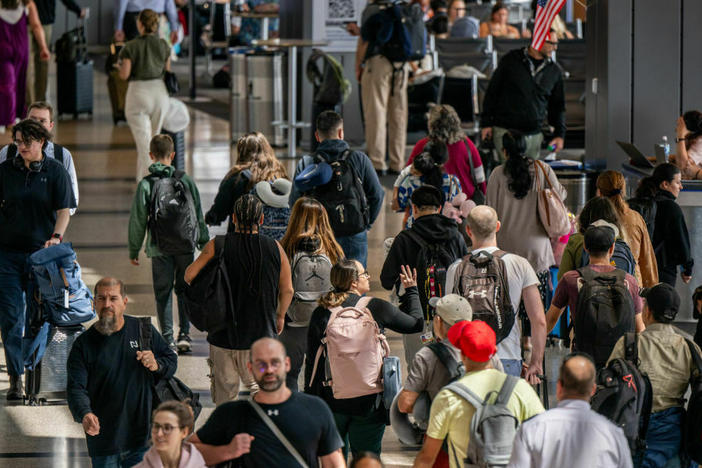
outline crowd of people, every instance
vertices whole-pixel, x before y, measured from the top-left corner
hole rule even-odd
[[[344,139],[344,119],[336,111],[323,111],[315,120],[317,151],[301,158],[290,176],[264,135],[254,131],[235,141],[237,161],[222,179],[212,206],[205,212],[195,180],[173,166],[175,150],[172,137],[159,134],[167,94],[161,76],[171,60],[169,44],[157,35],[163,16],[150,9],[133,13],[125,0],[115,26],[120,34],[134,38],[122,49],[119,74],[130,79],[126,115],[138,150],[138,180],[130,212],[127,255],[137,267],[142,247],[151,262],[157,327],[126,313],[129,301],[125,284],[118,278],[102,277],[94,287],[96,322],[75,340],[67,360],[67,402],[74,420],[82,425],[93,467],[181,467],[226,466],[379,467],[385,428],[413,418],[421,446],[414,467],[509,466],[646,467],[689,466],[692,450],[685,442],[685,397],[689,384],[699,378],[700,342],[687,341],[673,325],[682,303],[674,287],[678,276],[689,284],[694,264],[685,218],[677,203],[683,174],[695,176],[695,149],[702,119],[688,112],[679,120],[676,164],[660,163],[627,201],[624,175],[611,169],[598,174],[595,193],[572,222],[562,203],[567,194],[551,167],[541,160],[544,121],[554,127],[547,144],[554,152],[563,149],[565,130],[562,72],[550,58],[559,38],[554,31],[540,50],[528,46],[504,56],[486,91],[481,137],[494,140],[496,166],[490,171],[450,105],[436,105],[428,114],[428,131],[405,162],[407,66],[389,61],[377,45],[370,19],[381,10],[372,1],[362,15],[356,73],[361,84],[368,152],[352,149]],[[0,151],[0,328],[10,382],[7,400],[22,399],[24,299],[33,297],[28,278],[28,257],[41,249],[60,244],[78,204],[78,183],[70,151],[53,142],[54,112],[49,103],[37,100],[11,129],[12,143]],[[191,321],[206,333],[211,397],[216,408],[196,432],[191,400],[155,402],[156,383],[173,379],[180,355],[192,352]],[[627,420],[601,403],[605,382],[623,368],[646,378],[647,388],[634,388],[635,398],[649,397],[650,408],[626,407]],[[380,272],[369,271],[369,234],[386,202],[403,219],[401,231],[384,241],[385,253]],[[544,366],[548,336],[559,322],[567,324],[561,338],[571,351],[559,365],[556,408],[549,409]],[[524,35],[507,24],[505,7],[498,3],[478,33],[509,37]],[[386,329],[401,335],[408,377],[401,383],[399,360],[391,356]],[[445,4],[448,25],[455,27],[465,11],[464,1]],[[376,274],[391,300],[371,296],[371,277]],[[390,172],[396,176],[389,201],[380,180]],[[208,227],[227,222],[227,234],[210,238]],[[176,294],[179,333],[175,333],[172,294]],[[2,3],[0,33],[8,13]]]

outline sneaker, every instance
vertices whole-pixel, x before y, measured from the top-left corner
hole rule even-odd
[[[181,332],[178,337],[177,344],[178,352],[183,353],[187,353],[191,352],[191,339],[189,335]]]
[[[19,400],[23,399],[24,395],[21,378],[20,376],[14,376],[10,375],[10,386],[7,392],[6,396],[7,400]]]

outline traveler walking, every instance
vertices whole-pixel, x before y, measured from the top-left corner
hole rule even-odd
[[[638,284],[633,276],[610,264],[610,260],[615,248],[615,237],[613,229],[608,226],[590,226],[586,231],[584,237],[585,250],[589,253],[590,262],[587,266],[565,273],[558,284],[550,307],[546,315],[547,331],[551,331],[568,305],[574,326],[575,336],[574,349],[591,354],[598,369],[605,365],[612,348],[619,338],[628,332],[643,331],[644,325],[641,314],[643,304],[638,294],[639,288]]]
[[[627,440],[622,430],[603,416],[590,409],[590,399],[597,389],[595,365],[588,355],[574,353],[567,356],[560,367],[556,395],[559,402],[558,407],[542,413],[523,423],[517,431],[508,468],[541,468],[560,467],[587,468],[595,466],[603,468],[632,468],[632,459]]]
[[[273,149],[263,134],[259,132],[252,132],[244,135],[237,140],[236,146],[237,162],[229,171],[222,180],[220,184],[212,206],[204,217],[208,225],[218,225],[223,221],[230,218],[232,208],[237,200],[243,195],[252,191],[255,185],[261,181],[272,182],[278,179],[288,179],[286,169],[277,158]],[[230,219],[226,232],[234,232],[234,226]],[[290,206],[295,202],[291,199]]]
[[[694,259],[691,254],[689,235],[684,216],[679,206],[675,201],[683,188],[680,169],[669,163],[657,165],[654,170],[652,176],[642,179],[636,194],[638,198],[654,198],[656,209],[654,232],[652,238],[652,243],[656,256],[660,281],[675,286],[677,278],[677,268],[681,270],[680,275],[684,283],[691,281]]]
[[[343,445],[328,406],[318,398],[299,392],[292,392],[285,384],[290,363],[283,345],[276,339],[262,338],[253,342],[246,364],[260,390],[248,401],[229,402],[218,406],[203,427],[189,439],[203,455],[208,467],[231,460],[241,460],[244,466],[269,467],[287,467],[308,466],[312,468],[342,468],[346,464],[339,449]]]
[[[371,0],[362,12],[361,33],[358,39],[356,54],[356,77],[361,86],[361,95],[365,127],[365,135],[368,154],[378,175],[389,173],[385,155],[389,155],[390,165],[390,173],[398,174],[405,165],[405,152],[408,114],[407,89],[409,67],[406,62],[393,62],[382,54],[378,43],[379,27],[368,26],[375,15],[381,15],[380,0]]]
[[[144,455],[143,461],[134,468],[165,468],[169,467],[188,468],[206,468],[205,462],[201,454],[193,444],[184,440],[193,433],[194,419],[192,410],[188,404],[180,401],[166,401],[158,406],[153,412],[151,430],[151,438],[152,446]]]
[[[24,372],[22,343],[25,321],[25,297],[33,297],[27,278],[29,273],[28,257],[41,248],[61,243],[70,220],[69,210],[76,207],[68,174],[60,163],[42,154],[42,147],[51,138],[49,133],[40,123],[27,119],[16,124],[12,130],[12,138],[18,148],[18,154],[13,158],[0,163],[0,185],[2,192],[2,202],[0,206],[0,328],[10,386],[6,396],[10,400],[22,399],[23,394],[21,376]]]
[[[291,281],[290,265],[284,251],[278,242],[259,234],[259,228],[263,220],[263,204],[254,195],[246,194],[239,198],[234,205],[232,220],[235,226],[235,231],[226,235],[223,251],[217,254],[224,257],[232,298],[233,316],[228,317],[226,328],[206,336],[210,346],[209,360],[212,398],[216,405],[236,399],[239,392],[239,378],[248,390],[254,392],[258,390],[258,386],[246,364],[250,347],[253,342],[262,337],[274,337],[283,331],[284,319],[294,293]],[[185,282],[190,283],[215,256],[215,238],[207,243],[198,258],[185,271]]]
[[[383,385],[376,382],[380,377],[381,368],[372,366],[367,363],[382,364],[382,357],[375,354],[385,337],[381,335],[386,327],[399,333],[415,333],[422,330],[423,322],[416,284],[416,273],[404,266],[400,277],[406,294],[401,298],[401,310],[381,299],[365,296],[370,290],[370,275],[358,261],[345,259],[333,266],[330,277],[333,290],[322,297],[310,320],[306,359],[309,364],[305,370],[305,392],[319,396],[331,407],[337,427],[344,443],[344,454],[368,451],[380,454],[382,439],[387,421],[387,413],[383,401]],[[352,335],[357,341],[352,344],[363,350],[350,361],[339,362],[328,359],[329,353],[320,353],[322,346],[342,346],[348,342],[337,342],[329,335],[329,326],[333,311],[336,318],[339,312],[352,307],[356,314],[365,311],[370,313],[379,330],[370,337],[371,342],[359,342],[368,334],[358,333]],[[346,377],[359,375],[363,377],[344,387],[340,384],[342,374]],[[361,315],[355,322],[364,330],[373,329],[364,319],[368,315]],[[351,388],[354,384],[362,388]],[[333,378],[333,386],[328,383]],[[330,368],[329,374],[324,370]]]
[[[551,167],[526,155],[527,142],[523,135],[513,132],[506,132],[502,138],[503,151],[506,161],[492,172],[488,183],[487,204],[496,210],[502,228],[497,233],[497,243],[506,251],[525,257],[536,272],[539,282],[539,290],[543,304],[547,304],[551,291],[549,268],[556,263],[549,236],[539,216],[534,216],[538,211],[538,202],[539,192],[550,187],[563,200],[566,196],[566,190],[559,182]],[[519,316],[524,316],[523,310]]]
[[[511,445],[517,425],[542,412],[543,408],[538,396],[527,382],[491,368],[490,358],[497,352],[495,332],[485,322],[477,321],[460,321],[449,329],[448,338],[452,344],[461,350],[461,358],[466,371],[465,376],[440,391],[432,403],[427,436],[420,452],[415,459],[414,468],[431,468],[445,440],[448,446],[450,468],[462,468],[466,459],[475,466],[485,463],[495,466],[506,464],[511,453]],[[473,429],[476,416],[481,421],[483,415],[488,413],[488,404],[508,418],[495,418],[505,422],[498,430],[479,433]],[[491,455],[497,455],[497,460],[487,459],[482,448],[491,446]],[[488,399],[493,392],[497,400]],[[484,402],[482,407],[477,405]]]
[[[683,407],[684,398],[692,375],[698,371],[689,347],[691,344],[700,356],[700,348],[695,344],[688,341],[677,332],[673,324],[680,307],[680,297],[670,284],[660,283],[653,287],[641,291],[645,302],[643,309],[643,322],[646,328],[643,332],[637,333],[638,367],[650,379],[653,396],[651,414],[645,439],[646,443],[646,450],[642,460],[635,460],[635,466],[663,468],[668,462],[675,463],[681,450]],[[616,343],[609,360],[625,357],[624,337]]]
[[[176,5],[174,0],[119,0],[115,3],[114,22],[114,41],[119,42],[130,41],[136,38],[141,34],[138,29],[138,19],[140,12],[146,9],[150,9],[156,13],[158,23],[165,22],[162,18],[167,17],[167,28],[168,32],[159,33],[164,39],[169,38],[171,44],[177,43],[179,20]],[[161,29],[160,24],[158,29]]]
[[[40,49],[40,59],[48,62],[50,54],[37,12],[37,8],[33,1],[25,3],[18,0],[3,0],[0,4],[0,47],[3,51],[3,55],[0,60],[0,100],[3,104],[0,108],[0,130],[15,123],[16,119],[25,114],[27,77],[29,46],[28,25]]]
[[[656,258],[646,224],[641,215],[629,207],[623,197],[626,192],[626,185],[624,176],[620,172],[609,170],[599,175],[597,179],[597,195],[609,198],[616,211],[620,221],[623,240],[627,243],[636,262],[635,271],[635,276],[641,287],[651,287],[658,283],[658,275]]]
[[[553,137],[548,144],[556,152],[562,151],[566,132],[565,115],[565,100],[562,70],[551,57],[558,45],[558,41],[553,32],[544,42],[540,51],[530,47],[512,50],[502,58],[489,83],[483,103],[481,139],[493,139],[498,158],[503,159],[503,137],[508,130],[517,130],[526,136],[526,147],[523,152],[528,158],[539,159],[541,144],[543,140],[542,127],[545,120],[555,129]]]
[[[128,300],[123,282],[114,278],[107,277],[99,280],[95,287],[95,307],[99,319],[92,327],[78,337],[74,343],[66,363],[68,376],[67,393],[68,405],[75,421],[81,423],[85,432],[88,451],[94,467],[130,467],[140,462],[147,449],[147,442],[150,431],[153,387],[156,380],[172,378],[176,370],[177,356],[152,326],[151,349],[145,349],[141,347],[140,320],[124,314]]]
[[[304,156],[297,166],[295,173],[295,184],[290,195],[290,205],[294,204],[298,197],[304,194],[318,200],[325,207],[336,239],[344,251],[346,258],[358,260],[365,266],[367,262],[368,249],[367,234],[380,213],[384,196],[384,191],[369,159],[363,152],[350,150],[348,143],[344,141],[343,119],[338,113],[331,111],[324,111],[317,117],[315,137],[320,144],[313,156]]]
[[[49,140],[43,146],[42,151],[45,157],[53,158],[62,163],[70,177],[74,197],[77,206],[79,202],[79,194],[78,185],[75,167],[70,151],[64,147]],[[41,124],[49,133],[51,138],[53,138],[52,132],[55,126],[54,117],[54,109],[50,103],[43,101],[32,102],[28,109],[27,118],[35,121]],[[8,159],[13,159],[17,154],[17,146],[12,143],[0,149],[0,163]],[[77,209],[71,209],[70,214],[73,215]]]
[[[151,138],[160,132],[169,104],[169,96],[162,78],[164,70],[170,71],[170,48],[166,42],[157,36],[159,16],[153,10],[145,9],[140,12],[137,21],[137,25],[140,35],[126,43],[119,54],[118,70],[120,79],[129,80],[125,102],[125,113],[137,150],[136,178],[137,182],[145,175],[150,164],[148,155]]]
[[[380,274],[381,285],[388,290],[399,290],[402,266],[407,265],[418,271],[418,290],[425,321],[425,331],[415,334],[403,334],[406,363],[411,363],[415,354],[423,345],[422,335],[430,335],[432,315],[429,301],[430,297],[440,297],[446,294],[445,275],[446,269],[456,260],[466,255],[469,251],[455,221],[440,214],[443,204],[441,191],[432,186],[427,185],[416,188],[411,197],[415,221],[410,229],[403,230],[395,237]]]
[[[466,136],[461,127],[461,120],[452,106],[448,105],[436,105],[429,110],[428,121],[428,135],[417,142],[414,147],[410,156],[408,164],[411,165],[416,157],[420,155],[429,142],[444,142],[448,147],[448,159],[443,167],[447,174],[455,175],[460,183],[461,191],[466,194],[468,199],[479,200],[480,195],[484,196],[486,192],[486,176],[481,158],[477,149],[471,140]]]
[[[186,268],[193,262],[194,248],[202,249],[209,240],[209,234],[202,215],[199,191],[191,178],[171,165],[175,154],[173,141],[169,135],[157,135],[152,138],[150,146],[150,157],[153,163],[149,168],[150,175],[143,178],[138,184],[130,212],[128,240],[130,262],[139,267],[139,254],[146,234],[145,253],[151,260],[153,285],[159,326],[162,335],[171,349],[181,352],[191,351],[190,325],[182,298],[186,286],[184,276]],[[174,339],[172,304],[172,294],[174,290],[177,298],[179,319],[179,332],[176,343]]]
[[[309,197],[301,197],[296,201],[291,214],[292,222],[281,242],[283,248],[291,265],[291,274],[294,291],[293,299],[287,312],[285,326],[280,338],[287,351],[291,364],[286,383],[287,387],[294,391],[298,390],[297,382],[307,349],[307,338],[309,321],[320,297],[331,289],[330,274],[332,266],[344,258],[343,250],[335,240],[326,211],[321,203]]]
[[[531,385],[540,382],[538,376],[543,373],[543,360],[546,335],[546,322],[538,288],[539,282],[535,272],[526,258],[500,250],[497,245],[497,233],[502,228],[494,209],[488,206],[478,206],[471,211],[467,218],[467,232],[472,241],[472,250],[469,255],[451,265],[447,273],[446,290],[460,295],[466,298],[472,307],[474,320],[482,320],[492,324],[499,338],[497,352],[506,373],[517,377],[524,373],[524,377]],[[521,301],[523,301],[531,326],[532,354],[527,368],[523,371],[521,344],[521,326],[515,315]],[[498,302],[485,300],[497,293]],[[487,277],[487,271],[493,272]]]

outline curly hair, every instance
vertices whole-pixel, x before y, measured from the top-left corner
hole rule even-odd
[[[461,127],[461,120],[453,107],[449,105],[437,105],[430,108],[428,119],[428,136],[430,140],[444,142],[447,146],[467,138]]]

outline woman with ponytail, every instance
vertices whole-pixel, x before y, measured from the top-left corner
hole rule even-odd
[[[684,179],[702,179],[702,137],[702,112],[696,111],[688,111],[678,118],[676,128],[676,154],[671,160],[681,171]]]
[[[635,272],[634,276],[642,287],[651,287],[658,283],[658,269],[655,255],[646,224],[642,216],[636,211],[630,208],[624,198],[626,191],[625,177],[618,171],[609,170],[601,173],[596,182],[597,190],[597,196],[604,196],[610,200],[618,215],[622,230],[622,238],[628,245],[636,262]]]
[[[395,184],[397,191],[397,204],[394,209],[406,212],[405,228],[409,229],[414,221],[411,205],[411,196],[414,190],[423,185],[432,185],[441,191],[444,198],[442,202],[451,201],[462,191],[458,178],[445,172],[444,165],[447,161],[449,156],[447,147],[444,143],[436,142],[430,142],[424,147],[424,151],[413,161],[412,165],[405,168],[399,175]]]
[[[210,345],[209,358],[212,400],[217,405],[237,398],[240,378],[249,391],[254,392],[259,388],[245,364],[249,361],[249,350],[254,341],[264,337],[275,337],[283,331],[285,315],[293,296],[290,265],[284,250],[277,241],[258,233],[263,220],[263,204],[255,195],[245,194],[235,202],[231,216],[236,230],[227,234],[224,239],[222,251],[216,254],[224,258],[231,294],[231,315],[224,328],[213,333],[208,333],[207,340]],[[215,255],[216,238],[209,241],[198,258],[186,270],[184,279],[190,284]]]
[[[344,456],[346,460],[349,449],[355,454],[366,450],[380,455],[382,438],[385,430],[387,414],[382,395],[376,393],[352,398],[334,399],[331,386],[324,386],[324,370],[327,365],[323,354],[315,365],[316,371],[312,380],[313,365],[307,365],[305,369],[305,392],[318,396],[327,402],[333,414],[339,432],[344,442]],[[314,363],[331,315],[330,309],[336,307],[354,307],[364,295],[370,291],[370,275],[358,261],[345,259],[334,265],[330,274],[333,290],[320,298],[319,302],[320,306],[314,311],[309,325],[306,359],[308,363]],[[385,327],[402,334],[416,333],[423,330],[424,322],[416,282],[417,273],[408,266],[403,266],[399,277],[406,292],[401,298],[400,310],[383,299],[371,298],[367,306],[382,333]]]
[[[512,130],[505,134],[503,144],[506,161],[493,171],[488,182],[487,203],[497,212],[501,227],[497,233],[497,241],[500,248],[506,251],[526,258],[535,270],[540,281],[539,288],[545,305],[550,288],[549,269],[555,262],[550,240],[538,216],[537,204],[538,192],[550,185],[563,200],[567,194],[549,165],[526,158],[526,141],[522,133]],[[545,179],[544,170],[549,180]]]

